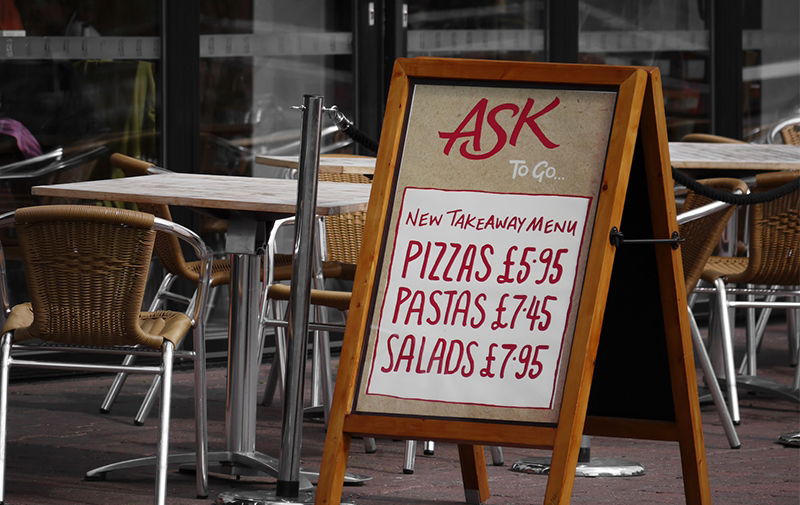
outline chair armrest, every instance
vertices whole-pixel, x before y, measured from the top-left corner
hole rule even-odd
[[[705,205],[680,214],[677,217],[677,223],[680,225],[705,217],[731,205],[727,203],[719,201],[715,201]],[[732,193],[735,194],[742,194],[742,191],[737,190]]]
[[[705,205],[680,214],[677,217],[677,223],[680,225],[705,217],[731,205],[720,201],[716,201]]]
[[[201,265],[200,273],[198,283],[198,292],[194,304],[187,308],[187,314],[192,320],[194,325],[201,324],[205,319],[205,313],[211,284],[211,280],[213,253],[196,233],[181,225],[169,220],[155,217],[153,229],[159,232],[171,234],[190,245],[194,250]]]

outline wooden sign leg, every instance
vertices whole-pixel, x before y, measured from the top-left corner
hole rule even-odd
[[[458,444],[458,449],[466,502],[471,505],[479,505],[488,499],[490,494],[483,446],[477,445]]]
[[[575,478],[575,473],[579,454],[582,426],[582,422],[581,427],[576,433],[560,426],[557,435],[551,458],[551,463],[545,493],[544,505],[569,505]]]
[[[342,491],[351,440],[351,436],[339,429],[337,433],[328,432],[326,438],[315,500],[315,505],[339,505],[341,501]]]
[[[658,264],[659,280],[674,408],[680,448],[686,505],[711,505],[711,500],[707,472],[701,417],[697,392],[696,375],[686,305],[686,297],[681,260],[678,251],[663,247],[656,247],[656,259]],[[669,157],[661,82],[658,69],[650,69],[641,122],[653,231],[656,237],[667,237],[677,230],[675,205]]]

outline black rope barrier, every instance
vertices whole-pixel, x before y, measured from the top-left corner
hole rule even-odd
[[[344,133],[354,141],[366,148],[376,153],[378,150],[378,142],[368,136],[360,130],[340,111],[334,106],[327,110],[330,117],[340,131]]]
[[[800,189],[800,177],[784,185],[762,192],[751,194],[735,194],[704,185],[683,171],[673,168],[672,173],[675,180],[689,189],[706,197],[734,205],[752,205],[774,200]],[[357,143],[370,150],[377,153],[378,147],[378,142],[368,136],[360,130],[342,113],[334,106],[328,111],[330,117],[339,129]]]
[[[672,172],[675,180],[689,189],[697,193],[712,199],[735,205],[752,205],[774,200],[800,189],[800,177],[797,178],[790,182],[778,187],[763,192],[747,194],[735,194],[706,186],[687,174],[673,167]]]

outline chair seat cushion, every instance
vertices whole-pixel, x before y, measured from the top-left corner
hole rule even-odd
[[[182,313],[171,311],[158,311],[156,312],[143,312],[139,314],[140,326],[146,334],[157,337],[161,337],[173,343],[176,349],[193,326],[189,317]]]
[[[107,346],[140,344],[159,349],[164,339],[171,341],[177,348],[192,326],[191,320],[184,313],[169,311],[158,311],[156,312],[142,312],[139,316],[139,324],[146,338],[139,342],[128,342],[114,341],[115,335],[109,335],[108,341],[103,344],[99,342],[58,340],[62,343],[78,345],[103,345]],[[13,307],[3,327],[3,333],[14,330],[14,341],[23,341],[40,337],[32,334],[30,327],[33,323],[34,317],[31,303],[23,303]]]
[[[706,264],[703,271],[702,278],[707,281],[712,282],[720,277],[724,277],[732,282],[736,281],[730,278],[742,274],[747,269],[748,261],[748,257],[733,257],[711,256]]]

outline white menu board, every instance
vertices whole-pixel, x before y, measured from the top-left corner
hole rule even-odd
[[[384,243],[354,409],[363,413],[386,413],[451,418],[554,423],[557,417],[580,293],[617,93],[602,89],[538,88],[443,84],[417,81],[413,86]]]

